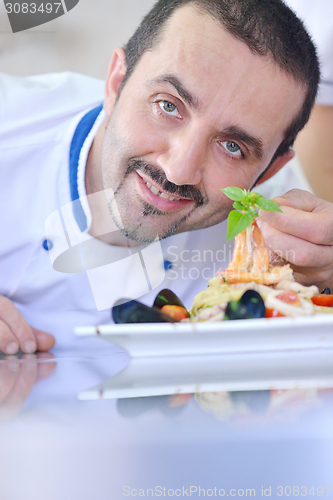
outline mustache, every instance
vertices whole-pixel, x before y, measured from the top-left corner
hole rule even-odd
[[[142,160],[138,159],[130,159],[128,163],[127,169],[125,173],[125,176],[129,174],[130,172],[139,170],[142,172],[147,174],[152,180],[156,182],[161,189],[167,192],[171,195],[179,196],[180,197],[194,200],[198,206],[203,205],[205,201],[204,197],[201,192],[197,189],[190,185],[177,185],[169,181],[166,176],[164,172],[160,170],[153,165],[149,164]]]

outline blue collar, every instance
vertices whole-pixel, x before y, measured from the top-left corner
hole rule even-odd
[[[101,111],[103,106],[101,105],[88,112],[81,120],[76,129],[70,146],[69,165],[69,173],[70,189],[73,211],[74,216],[79,227],[82,233],[87,229],[87,218],[79,198],[78,187],[78,171],[79,159],[82,147],[94,124]]]

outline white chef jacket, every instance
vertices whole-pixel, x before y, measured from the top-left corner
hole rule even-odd
[[[231,254],[231,245],[223,247],[225,240],[225,223],[208,229],[173,236],[162,242],[134,249],[131,256],[127,248],[111,246],[93,238],[88,233],[92,216],[85,196],[84,170],[89,148],[103,116],[103,112],[99,113],[93,126],[84,139],[77,167],[77,190],[86,220],[85,228],[77,219],[76,202],[72,203],[69,176],[69,159],[72,140],[78,125],[87,113],[102,104],[104,83],[96,79],[68,73],[22,78],[0,75],[1,118],[0,123],[0,184],[1,188],[0,293],[10,298],[31,325],[55,335],[58,347],[71,345],[77,342],[73,333],[74,326],[110,322],[110,308],[116,299],[122,297],[138,298],[151,305],[158,290],[166,287],[174,289],[189,307],[195,293],[206,287],[207,279],[226,266]],[[151,265],[156,254],[160,260],[158,270]],[[72,255],[68,252],[69,246],[73,247]]]
[[[207,280],[219,270],[227,267],[232,255],[232,243],[226,244],[226,221],[206,229],[179,234],[162,241],[131,249],[109,245],[90,236],[91,215],[85,192],[84,176],[87,157],[91,144],[104,115],[102,108],[104,82],[89,77],[68,73],[62,73],[23,78],[0,75],[1,118],[0,123],[0,207],[1,211],[0,266],[0,293],[11,299],[30,325],[53,334],[56,338],[57,348],[87,346],[100,348],[100,340],[76,338],[73,332],[75,326],[110,323],[110,308],[118,298],[138,298],[151,306],[158,291],[164,288],[171,288],[189,307],[195,295],[207,286]],[[280,194],[300,183],[286,169],[282,180],[268,188],[262,187],[266,195]]]

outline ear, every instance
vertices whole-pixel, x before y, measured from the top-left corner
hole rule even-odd
[[[265,173],[256,184],[257,185],[258,185],[266,181],[276,174],[279,170],[295,156],[295,152],[293,149],[289,149],[288,151],[281,156],[277,157],[267,170]]]
[[[108,117],[111,115],[116,99],[117,93],[120,86],[125,75],[126,71],[126,55],[124,49],[120,47],[117,47],[114,52],[110,63],[107,77],[105,87],[105,94],[104,109]]]

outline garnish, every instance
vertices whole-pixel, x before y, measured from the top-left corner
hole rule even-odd
[[[221,190],[225,195],[234,201],[233,206],[234,210],[230,211],[228,218],[227,241],[229,241],[234,238],[252,224],[253,220],[258,217],[258,210],[262,209],[263,210],[273,212],[282,212],[277,204],[271,200],[267,199],[258,193],[235,187],[228,187]]]

